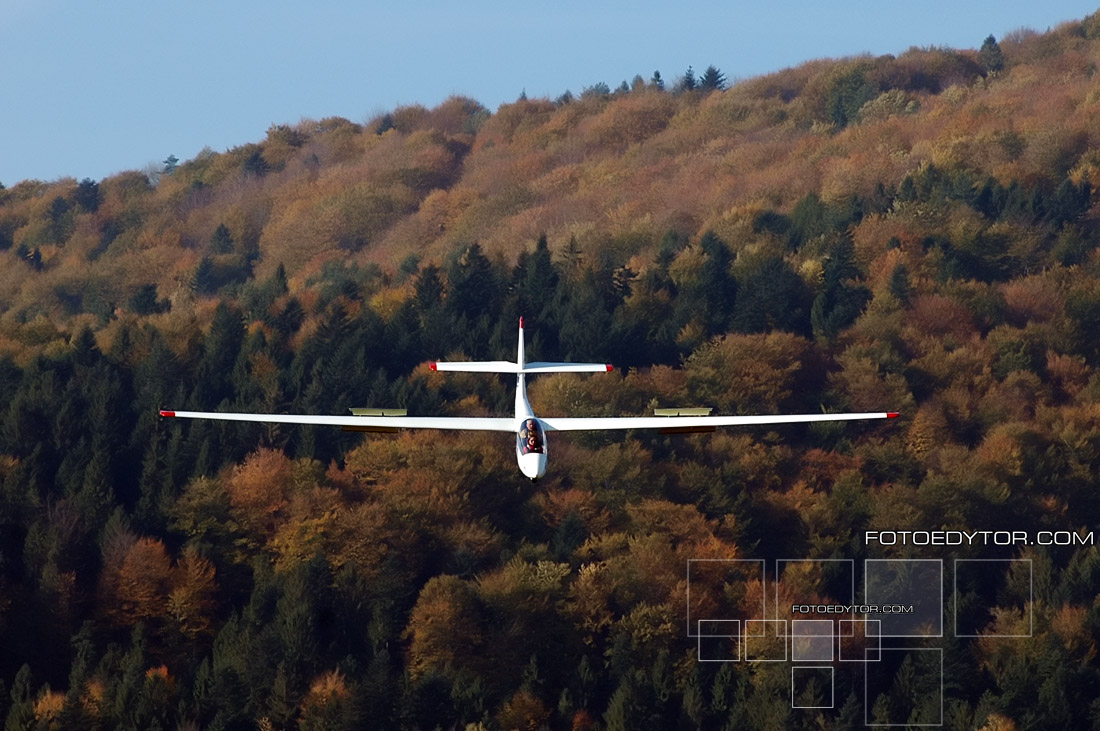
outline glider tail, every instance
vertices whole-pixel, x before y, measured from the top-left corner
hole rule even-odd
[[[578,372],[611,372],[613,368],[612,364],[601,363],[525,362],[524,322],[522,316],[519,320],[519,336],[516,362],[500,361],[430,362],[430,370],[444,372],[473,372],[515,374],[530,374]]]

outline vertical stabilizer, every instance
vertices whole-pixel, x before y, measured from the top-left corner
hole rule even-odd
[[[525,352],[524,329],[524,319],[520,315],[519,320],[518,347],[517,362],[519,369],[521,373],[525,365]]]

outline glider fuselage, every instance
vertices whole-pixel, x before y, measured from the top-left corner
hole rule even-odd
[[[544,475],[547,467],[547,443],[545,430],[531,408],[526,395],[524,374],[520,373],[517,377],[515,412],[517,426],[516,433],[516,458],[521,472],[533,482]]]

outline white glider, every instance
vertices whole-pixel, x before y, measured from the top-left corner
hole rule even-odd
[[[655,429],[673,433],[681,432],[710,431],[719,426],[733,426],[897,418],[898,412],[732,416],[677,415],[645,417],[536,417],[527,399],[525,381],[526,374],[570,372],[608,372],[614,369],[610,363],[583,363],[525,362],[523,318],[520,318],[517,361],[451,362],[431,362],[430,367],[433,371],[474,372],[517,374],[517,384],[514,416],[493,418],[471,417],[408,417],[401,410],[395,415],[385,415],[385,410],[353,409],[353,416],[287,415],[160,410],[161,417],[188,418],[273,423],[332,425],[358,431],[394,431],[401,429],[472,430],[510,432],[516,435],[516,457],[521,472],[533,481],[545,474],[547,463],[547,431]],[[669,410],[677,413],[700,410]]]

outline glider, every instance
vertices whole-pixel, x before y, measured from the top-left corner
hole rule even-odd
[[[898,412],[731,416],[708,416],[709,409],[666,409],[651,417],[536,417],[527,399],[525,381],[527,375],[570,372],[608,372],[614,370],[611,364],[593,363],[526,362],[524,351],[524,325],[520,317],[517,361],[431,362],[432,371],[473,372],[515,374],[517,378],[514,416],[490,418],[476,417],[409,417],[400,409],[352,409],[352,416],[287,415],[160,410],[160,416],[166,417],[292,424],[333,425],[356,431],[390,432],[402,429],[472,430],[510,432],[516,435],[515,453],[520,471],[533,482],[543,476],[547,466],[547,433],[557,431],[655,429],[671,433],[713,431],[714,427],[897,418]]]

